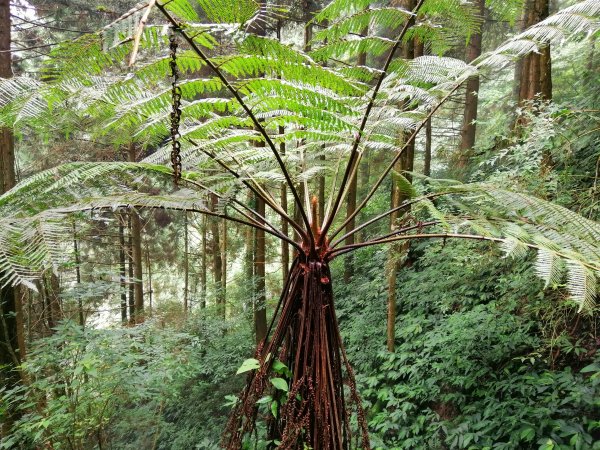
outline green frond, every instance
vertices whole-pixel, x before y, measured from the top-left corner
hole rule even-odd
[[[314,20],[316,22],[322,22],[326,21],[331,22],[354,14],[358,12],[362,11],[371,6],[374,0],[334,0],[324,7],[320,12],[315,15]]]
[[[318,61],[326,61],[330,59],[345,60],[356,57],[359,54],[368,54],[377,57],[386,54],[394,46],[394,41],[388,38],[373,36],[350,36],[349,38],[326,43],[322,46],[310,53],[311,57]]]
[[[533,52],[537,52],[539,48],[549,44],[559,44],[563,41],[569,39],[573,40],[585,38],[597,33],[600,28],[600,5],[597,0],[585,0],[560,11],[510,39],[493,51],[482,56],[473,63],[479,68],[501,68],[523,55]]]
[[[159,4],[164,6],[168,11],[172,13],[181,20],[188,22],[196,22],[200,21],[197,11],[189,0],[158,0]]]
[[[335,41],[345,37],[350,34],[360,35],[370,28],[392,29],[401,24],[411,16],[411,12],[401,8],[391,7],[374,7],[356,12],[348,17],[336,18],[336,21],[332,23],[325,29],[317,32],[314,37],[314,42]]]
[[[509,191],[485,184],[448,184],[439,186],[439,191],[454,192],[445,198],[449,209],[445,210],[445,221],[453,226],[453,231],[457,233],[473,233],[499,242],[507,255],[518,257],[524,256],[526,249],[534,249],[537,253],[535,268],[537,275],[543,279],[547,287],[560,284],[566,275],[567,287],[574,301],[579,305],[581,310],[591,308],[596,293],[595,275],[600,271],[600,224],[585,218],[574,212],[555,204],[526,194]]]

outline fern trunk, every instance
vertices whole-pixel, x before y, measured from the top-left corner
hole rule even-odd
[[[308,446],[314,450],[341,450],[351,448],[352,434],[350,420],[352,413],[349,404],[356,406],[363,450],[370,448],[365,420],[356,389],[353,373],[346,357],[335,312],[331,276],[328,262],[319,257],[300,255],[294,261],[279,303],[276,316],[266,340],[257,348],[257,358],[262,366],[248,376],[247,384],[230,418],[223,444],[227,449],[236,450],[243,448],[245,442],[251,440],[258,420],[266,421],[266,441],[278,442],[277,449],[303,450]],[[266,395],[271,395],[277,407],[261,407],[257,402]],[[273,365],[276,360],[283,363],[290,371],[273,373]],[[278,386],[274,389],[273,377],[286,379],[287,391]],[[344,391],[344,384],[349,387],[348,399]]]

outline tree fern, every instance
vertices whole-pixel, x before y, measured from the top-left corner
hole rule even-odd
[[[454,1],[420,0],[411,12],[366,1],[335,0],[314,17],[315,22],[329,20],[331,27],[316,34],[310,53],[251,32],[280,13],[280,9],[251,1],[169,0],[156,2],[156,14],[140,35],[142,15],[151,3],[143,3],[102,31],[56,49],[62,58],[50,61],[45,69],[49,82],[0,81],[0,122],[18,128],[41,126],[53,112],[59,121],[76,129],[84,120],[91,137],[105,136],[115,145],[143,144],[155,151],[142,163],[71,163],[31,177],[0,198],[0,271],[3,283],[30,285],[44,271],[65,263],[64,245],[73,237],[64,217],[78,212],[130,208],[170,208],[216,216],[265,231],[293,245],[299,253],[280,301],[273,334],[258,351],[261,367],[251,375],[227,430],[227,448],[240,449],[243,435],[253,433],[257,402],[265,391],[274,353],[282,356],[295,378],[289,388],[298,392],[275,419],[283,431],[273,438],[301,439],[303,428],[295,429],[301,415],[310,424],[313,443],[322,439],[339,449],[350,420],[339,401],[345,397],[340,373],[346,374],[363,434],[363,448],[369,447],[365,420],[335,318],[328,264],[335,257],[366,246],[411,239],[460,238],[494,241],[515,255],[528,248],[539,252],[535,270],[551,285],[564,279],[580,309],[591,307],[600,265],[600,226],[564,208],[527,195],[487,185],[428,181],[433,192],[420,194],[393,168],[427,121],[477,70],[501,68],[509,61],[551,40],[567,36],[574,39],[597,31],[598,2],[582,2],[520,34],[471,65],[447,57],[427,56],[405,62],[394,53],[406,39],[421,38],[435,51],[443,51],[443,43],[468,36],[479,24],[468,3]],[[412,207],[412,214],[400,228],[384,235],[375,232],[364,243],[344,245],[344,238],[388,218],[392,211],[381,213],[341,236],[352,217],[340,218],[342,203],[365,152],[381,152],[389,161],[354,213],[354,217],[365,208],[391,174],[411,200],[395,209]],[[184,172],[177,188],[173,186],[167,141],[171,93],[166,79],[168,63],[161,17],[165,18],[184,48],[177,63],[183,74],[181,138]],[[325,218],[317,218],[316,207],[308,208],[309,181],[326,172],[330,191]],[[286,184],[302,220],[296,221],[275,200],[282,183]],[[364,52],[386,58],[382,67],[347,66]],[[332,358],[328,367],[297,362],[302,351],[310,358],[323,354]],[[269,208],[264,217],[245,200],[248,190]],[[279,230],[284,221],[301,237],[297,243]],[[126,58],[139,42],[137,66],[125,67]],[[216,209],[207,207],[214,196],[219,199]],[[305,407],[310,394],[319,399]],[[223,23],[200,24],[201,18]],[[315,336],[315,341],[305,342],[302,336]],[[395,38],[385,36],[391,27]]]

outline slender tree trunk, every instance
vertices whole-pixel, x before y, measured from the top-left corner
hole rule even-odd
[[[253,312],[255,339],[258,345],[265,337],[267,332],[266,305],[265,265],[266,254],[265,241],[265,232],[256,228],[254,231],[254,258],[253,262],[254,280]],[[255,197],[256,212],[261,216],[265,218],[266,210],[265,201],[258,197]],[[266,30],[264,26],[253,26],[251,32],[259,36],[266,36]],[[266,147],[266,142],[256,142],[255,147]],[[305,32],[305,49],[307,44],[306,37],[308,32]],[[256,218],[259,223],[264,224],[263,220]]]
[[[465,105],[461,134],[461,138],[459,152],[459,158],[456,169],[458,177],[463,178],[475,143],[476,131],[476,125],[478,106],[478,97],[480,85],[480,80],[478,75],[467,79]],[[482,24],[479,32],[472,35],[468,44],[466,52],[466,62],[470,63],[481,55],[482,49],[482,31],[483,25]],[[474,5],[481,21],[483,23],[485,3],[485,0],[475,0]]]
[[[289,244],[282,240],[281,243],[281,252],[282,280],[284,286],[289,275],[290,253]],[[287,214],[288,212],[287,189],[286,182],[281,183],[280,192],[280,201],[282,210]],[[289,225],[287,221],[282,218],[281,223],[281,231],[285,236],[289,236]],[[286,143],[282,140],[279,146],[279,151],[283,159],[285,159],[286,149]],[[277,39],[281,42],[281,34],[282,20],[277,20]],[[278,131],[279,135],[283,136],[285,132],[284,126],[279,126]]]
[[[424,161],[424,165],[423,172],[425,176],[431,176],[431,170],[432,148],[432,127],[431,118],[426,121],[426,137],[425,144]]]
[[[225,298],[223,294],[222,277],[223,273],[221,253],[220,249],[219,222],[217,218],[211,218],[210,222],[211,224],[212,243],[213,265],[213,273],[214,277],[215,293],[218,316],[225,320],[226,315]],[[216,195],[211,194],[211,208],[213,212],[217,210],[218,199]]]
[[[348,217],[355,212],[357,204],[357,172],[355,172],[350,181],[347,198],[346,215]],[[344,282],[346,283],[350,282],[354,274],[354,253],[349,253],[344,260]],[[356,217],[353,217],[348,223],[346,227],[346,232],[353,230],[356,226]],[[353,234],[345,239],[345,245],[351,245],[355,243],[356,238],[356,234]]]
[[[118,214],[119,226],[119,256],[120,278],[120,299],[121,319],[121,323],[126,326],[127,322],[127,282],[125,237],[124,224],[124,218],[122,214]]]
[[[58,276],[54,273],[50,271],[43,277],[43,286],[45,294],[46,304],[46,313],[47,325],[50,332],[52,334],[63,316],[60,298],[60,282]]]
[[[255,237],[254,268],[254,274],[256,290],[254,310],[255,335],[257,344],[260,344],[265,337],[267,332],[266,302],[265,269],[266,255],[265,232],[257,228],[254,233]],[[257,199],[257,213],[264,217],[266,211],[265,202],[261,199]]]
[[[346,217],[349,217],[354,214],[357,206],[357,183],[358,171],[355,171],[350,180],[347,197],[346,210]],[[354,254],[351,253],[345,257],[344,274],[344,282],[347,283],[351,280],[354,274]],[[366,53],[359,53],[357,63],[360,66],[365,66],[367,57]],[[356,217],[352,217],[346,227],[346,232],[349,232],[356,227]],[[353,245],[356,241],[356,234],[353,234],[345,239],[345,245]],[[368,35],[368,28],[362,30],[362,35]]]
[[[245,278],[247,281],[248,288],[246,294],[247,298],[247,302],[245,305],[247,311],[251,311],[251,318],[249,315],[249,320],[251,320],[254,328],[254,316],[255,292],[255,285],[254,262],[255,258],[254,254],[255,248],[255,243],[254,228],[250,227],[246,227],[245,232],[245,243],[244,266]],[[247,197],[247,202],[249,207],[256,210],[256,204],[253,192],[248,192]]]
[[[360,195],[366,195],[371,185],[371,167],[372,161],[368,161],[370,160],[366,158],[363,160],[361,160],[360,173],[360,185],[363,187],[360,190]],[[365,227],[360,233],[358,240],[366,240],[368,235],[368,231]]]
[[[135,293],[134,272],[133,249],[133,245],[131,213],[127,213],[128,246],[127,247],[128,273],[128,293],[129,321],[130,325],[135,323]]]
[[[132,242],[133,246],[132,256],[134,271],[135,317],[135,323],[141,323],[144,319],[144,304],[143,281],[142,251],[141,246],[141,221],[139,216],[136,211],[131,211],[132,233]]]
[[[134,300],[135,310],[134,323],[140,323],[144,321],[144,304],[143,281],[142,248],[142,227],[140,217],[136,210],[130,211],[131,225],[132,255],[134,282]],[[136,158],[135,146],[131,143],[128,148],[128,161],[135,162]]]
[[[73,224],[73,240],[75,260],[76,282],[78,286],[81,284],[81,264],[79,251],[78,244],[76,226],[74,221]],[[81,296],[80,292],[77,299],[78,307],[78,316],[79,324],[83,329],[85,325],[85,321]]]
[[[17,289],[11,286],[0,287],[0,388],[10,389],[18,383],[20,378],[17,368],[20,362],[19,347],[19,342],[25,339],[21,336],[24,330],[19,328],[17,319],[20,315],[22,321],[22,308],[18,309],[21,303],[17,299],[18,294]],[[15,180],[14,141],[12,131],[7,128],[0,127],[0,195],[15,186]],[[11,31],[10,4],[9,0],[0,0],[0,78],[12,78],[11,51]],[[6,436],[10,432],[13,421],[18,417],[12,405],[10,405],[0,423],[0,437]]]
[[[288,243],[282,240],[281,245],[281,253],[282,275],[284,284],[287,279],[289,274],[290,256],[290,248]],[[281,206],[283,210],[286,214],[288,213],[287,190],[287,186],[282,182],[281,189]],[[289,226],[286,220],[282,220],[281,229],[282,233],[286,236],[290,235],[289,234]],[[282,144],[283,148],[285,152],[285,146],[286,145]]]
[[[184,307],[184,314],[187,316],[189,305],[188,307],[189,284],[189,251],[188,228],[188,215],[187,211],[184,211],[184,297],[183,301]]]
[[[397,273],[400,268],[400,263],[403,255],[407,253],[409,247],[399,244],[390,246],[387,267],[388,278],[387,301],[387,325],[386,338],[388,351],[395,352],[395,325],[397,310],[397,294],[396,289]],[[415,145],[413,140],[407,147],[395,166],[395,170],[403,175],[411,182],[411,177],[407,172],[412,172],[414,167],[414,161]],[[397,182],[393,180],[391,198],[391,208],[399,207],[404,201],[408,200],[408,196],[402,192]],[[415,56],[421,56],[415,53],[415,41],[408,41],[403,48],[403,57],[407,60],[414,59]],[[397,229],[400,215],[397,211],[390,215],[390,228],[392,232]],[[408,0],[404,2],[404,7],[408,10],[412,10],[416,4],[415,0]],[[403,142],[410,136],[410,132],[406,132],[402,138]]]
[[[208,218],[206,215],[202,215],[201,222],[202,229],[201,236],[201,247],[202,247],[200,275],[200,289],[201,293],[200,308],[206,308],[207,284],[207,224]]]
[[[226,298],[227,296],[227,263],[228,241],[228,236],[227,221],[223,219],[221,222],[223,231],[222,235],[221,244],[222,273],[222,283],[223,297]]]
[[[153,297],[152,274],[152,270],[150,254],[149,246],[146,240],[146,263],[148,278],[148,298],[149,304],[150,314],[152,314],[153,302]]]

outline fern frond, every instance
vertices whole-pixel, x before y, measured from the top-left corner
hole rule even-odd
[[[533,52],[537,52],[539,48],[549,44],[559,44],[563,41],[569,39],[573,40],[587,37],[597,33],[600,28],[600,3],[596,0],[585,0],[560,11],[510,39],[493,51],[482,56],[473,62],[479,68],[502,68],[521,56]]]

